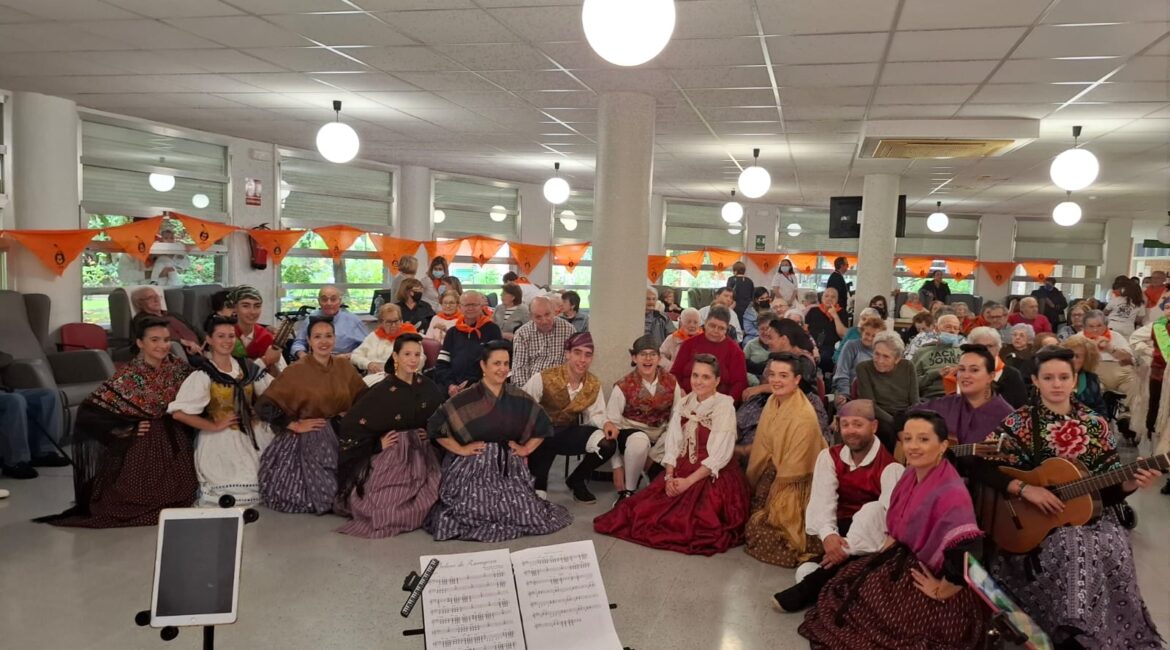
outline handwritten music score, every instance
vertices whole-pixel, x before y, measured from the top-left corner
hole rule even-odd
[[[441,562],[423,593],[424,620],[427,650],[525,650],[525,644],[509,551],[500,550],[452,555],[426,556],[419,559],[424,568],[434,556]]]
[[[422,595],[427,650],[620,650],[622,646],[615,631],[593,542],[589,540],[528,549],[511,553],[504,549],[484,552],[420,557],[420,567],[425,567],[433,557],[441,562]]]

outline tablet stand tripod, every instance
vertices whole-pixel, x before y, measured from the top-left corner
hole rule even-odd
[[[203,632],[203,650],[214,650],[215,625],[202,626]],[[160,631],[160,638],[165,642],[171,641],[178,637],[180,629],[175,626],[165,626]],[[135,615],[134,620],[137,626],[142,627],[149,626],[151,619],[151,610],[141,610]],[[243,518],[246,525],[256,522],[259,517],[259,512],[251,507],[244,511]],[[230,495],[223,495],[218,502],[221,508],[231,508],[235,506],[235,499]]]

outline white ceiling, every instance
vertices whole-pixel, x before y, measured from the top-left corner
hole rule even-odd
[[[202,130],[310,149],[317,126],[331,117],[330,101],[344,100],[343,118],[362,135],[362,158],[521,181],[541,181],[557,160],[576,187],[592,185],[598,94],[619,89],[654,93],[660,105],[656,129],[655,190],[671,196],[712,199],[724,196],[755,146],[774,178],[767,202],[824,207],[830,195],[860,192],[864,173],[900,172],[911,204],[923,208],[941,199],[956,212],[1046,215],[1063,194],[1047,178],[1048,161],[1071,143],[1070,126],[1084,125],[1082,140],[1102,161],[1101,177],[1080,199],[1088,216],[1161,218],[1170,207],[1170,1],[1156,0],[679,0],[675,38],[657,59],[638,69],[618,69],[595,56],[582,36],[580,0],[0,0],[0,87],[67,96],[86,106]],[[1000,159],[881,161],[855,158],[866,119],[1040,118],[1040,139]]]

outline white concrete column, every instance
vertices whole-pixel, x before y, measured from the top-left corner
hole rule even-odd
[[[1133,249],[1133,218],[1122,218],[1114,217],[1107,220],[1105,231],[1105,238],[1103,252],[1103,263],[1097,276],[1102,279],[1102,283],[1095,286],[1086,287],[1086,295],[1095,295],[1104,289],[1108,289],[1113,278],[1120,275],[1132,276],[1131,264]]]
[[[11,200],[15,228],[31,230],[75,229],[86,225],[80,223],[79,208],[80,183],[79,132],[80,124],[76,104],[70,100],[29,92],[15,92],[12,97],[12,145],[10,149],[13,165]],[[81,321],[81,256],[60,277],[42,265],[32,253],[16,245],[11,248],[13,287],[23,293],[45,293],[52,299],[49,327],[53,333],[61,324]]]
[[[524,244],[548,245],[552,243],[554,229],[553,224],[554,207],[543,198],[543,184],[523,184],[519,187],[521,211],[520,226],[517,235]],[[535,284],[545,286],[551,285],[552,273],[552,255],[550,251],[528,275],[529,280]]]
[[[980,219],[978,230],[977,259],[993,262],[1013,260],[1015,255],[1015,218],[1008,215],[983,215]],[[1010,293],[1010,282],[999,286],[995,285],[987,271],[981,267],[976,270],[974,285],[975,294],[983,297],[985,302],[991,300],[999,302]]]
[[[666,206],[663,195],[653,194],[651,198],[650,209],[648,215],[649,241],[648,254],[661,255],[665,254],[664,234],[665,228],[665,210]]]
[[[406,165],[401,167],[398,186],[396,231],[399,238],[428,241],[433,238],[432,208],[433,204],[433,186],[431,169],[420,166]],[[415,254],[419,261],[419,277],[424,273],[429,263],[425,248],[420,246]]]
[[[629,371],[628,346],[643,333],[645,297],[648,281],[646,277],[646,256],[649,249],[649,234],[655,117],[655,98],[640,93],[616,92],[603,94],[599,102],[594,215],[590,328],[597,345],[593,370],[604,383],[613,382]]]
[[[865,306],[874,295],[888,295],[893,286],[892,271],[894,263],[900,178],[897,174],[871,174],[865,176],[863,190],[863,211],[858,248],[857,278],[855,287],[856,304]]]

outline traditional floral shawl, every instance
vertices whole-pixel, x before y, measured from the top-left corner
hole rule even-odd
[[[966,486],[955,468],[947,460],[943,460],[920,482],[913,468],[908,468],[893,490],[887,515],[887,528],[890,536],[909,547],[914,553],[933,573],[938,574],[942,567],[946,550],[982,534],[976,522],[972,503]]]
[[[480,381],[450,398],[429,418],[427,426],[428,434],[432,439],[449,437],[464,445],[477,441],[497,442],[514,441],[523,444],[533,437],[546,438],[553,434],[552,424],[544,410],[524,391],[509,384],[503,385],[499,397],[494,394]]]
[[[997,431],[988,436],[989,442],[1003,436],[1000,448],[1006,464],[1030,470],[1051,457],[1078,459],[1095,475],[1121,466],[1113,432],[1105,419],[1078,401],[1073,400],[1071,413],[1063,416],[1056,414],[1042,404],[1024,406],[1006,417]],[[1038,422],[1041,435],[1033,437],[1034,422]]]

